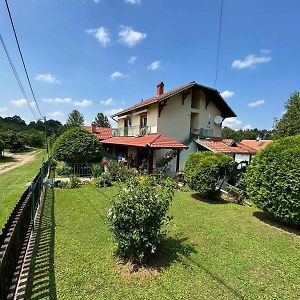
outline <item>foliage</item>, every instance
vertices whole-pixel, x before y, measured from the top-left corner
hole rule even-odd
[[[235,140],[236,141],[240,141],[246,139],[254,140],[258,138],[258,137],[262,139],[272,139],[272,130],[268,130],[264,129],[260,130],[256,128],[252,129],[243,129],[235,130],[225,126],[222,130],[222,137],[225,138],[230,138]]]
[[[100,161],[102,157],[102,147],[98,139],[92,134],[81,128],[76,127],[70,129],[61,135],[55,142],[52,149],[53,154],[55,159],[69,163],[73,163],[92,162]]]
[[[300,227],[300,203],[299,199],[300,191],[300,135],[285,138],[274,142],[258,153],[254,158],[247,170],[246,176],[247,182],[247,191],[250,198],[256,205],[276,220],[291,226]]]
[[[107,162],[106,166],[108,174],[111,176],[111,180],[114,181],[124,182],[133,177],[137,175],[136,169],[128,168],[123,164],[119,162],[112,160],[111,160]]]
[[[1,132],[0,136],[3,141],[8,149],[13,152],[24,150],[26,146],[26,139],[25,135],[20,132],[15,131],[11,130],[6,130],[8,131]]]
[[[96,186],[97,187],[109,187],[113,185],[113,182],[109,173],[105,172],[106,173],[102,173],[100,177],[95,179],[94,182],[94,183]]]
[[[290,97],[285,104],[285,112],[281,118],[279,119],[275,119],[274,134],[274,138],[276,139],[294,135],[299,134],[300,134],[300,93],[298,92],[294,92]]]
[[[78,110],[74,110],[70,113],[69,114],[66,123],[66,125],[70,126],[74,126],[83,127],[84,125],[84,117]]]
[[[144,181],[135,178],[128,182],[125,188],[119,192],[118,196],[113,202],[112,206],[108,212],[109,220],[117,242],[117,253],[124,258],[141,261],[148,257],[156,251],[164,234],[163,227],[169,219],[166,215],[174,194],[174,189],[172,181],[165,180],[162,185],[158,185],[153,177],[145,177]]]
[[[79,178],[75,175],[71,175],[69,178],[69,187],[70,189],[79,188],[80,184],[80,182]]]
[[[106,116],[102,113],[98,113],[96,117],[95,118],[94,124],[99,127],[110,128],[111,128],[111,125],[107,117],[108,116]]]
[[[5,148],[5,144],[0,138],[0,157],[2,152]]]
[[[202,152],[194,153],[190,154],[186,162],[184,171],[185,173],[185,178],[190,188],[198,192],[200,196],[207,197],[212,196],[215,192],[215,187],[219,177],[225,175],[226,170],[232,169],[234,162],[233,158],[219,153],[208,152]]]
[[[91,170],[93,178],[99,178],[102,173],[103,173],[104,169],[102,165],[98,163],[99,164],[93,164],[91,168]]]
[[[59,176],[69,176],[72,172],[72,168],[66,164],[64,163],[61,164],[56,167],[56,171]]]

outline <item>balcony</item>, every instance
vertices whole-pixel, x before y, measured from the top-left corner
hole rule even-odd
[[[128,127],[116,128],[112,129],[112,135],[113,137],[132,136],[143,136],[147,134],[154,133],[155,133],[152,126],[143,126],[145,127],[137,126],[132,126]]]

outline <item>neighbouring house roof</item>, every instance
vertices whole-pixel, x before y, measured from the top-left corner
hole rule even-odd
[[[98,139],[101,140],[107,139],[112,137],[112,128],[96,127],[95,126],[92,130],[92,126],[85,126],[84,128],[88,131],[95,134]]]
[[[164,148],[165,149],[186,149],[187,147],[186,145],[182,144],[175,140],[167,136],[160,134],[149,134],[144,136],[138,137],[114,137],[101,141],[102,143],[107,144],[112,144],[123,145],[139,147],[147,147],[160,149]]]
[[[261,149],[262,149],[268,145],[273,141],[271,140],[242,140],[240,143],[247,146],[252,148],[258,151]]]
[[[121,116],[127,113],[147,106],[151,104],[157,103],[182,92],[192,88],[201,88],[212,102],[220,109],[223,118],[232,117],[236,117],[236,115],[220,94],[218,90],[199,84],[195,82],[190,82],[186,84],[173,89],[166,92],[159,96],[155,96],[148,99],[140,102],[111,116],[113,117],[117,116]]]
[[[230,139],[215,138],[211,138],[209,139],[200,139],[195,142],[207,150],[214,152],[217,152],[227,154],[254,154],[258,151],[248,146]]]

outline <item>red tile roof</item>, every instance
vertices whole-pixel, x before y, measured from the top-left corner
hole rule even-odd
[[[236,117],[236,115],[233,111],[228,105],[216,89],[201,85],[195,82],[190,82],[188,83],[168,91],[159,96],[155,96],[148,99],[140,102],[113,115],[112,117],[116,116],[120,116],[137,109],[147,106],[151,104],[156,103],[175,95],[179,93],[194,87],[202,88],[208,95],[210,100],[214,102],[216,106],[218,106],[221,111],[223,118],[230,117]]]
[[[99,140],[102,140],[107,139],[112,137],[112,128],[96,127],[95,128],[93,132],[92,130],[92,126],[85,126],[84,128],[88,131],[94,133]]]
[[[216,138],[212,138],[210,139],[201,139],[196,141],[197,143],[208,150],[215,152],[223,153],[228,154],[254,154],[258,151],[246,145],[233,141],[235,140],[228,139]]]
[[[161,134],[150,134],[145,136],[137,137],[113,137],[102,141],[102,143],[107,144],[112,144],[125,145],[139,147],[147,147],[155,148],[160,149],[158,148],[173,149],[182,149],[187,148],[187,146],[176,141],[177,140],[171,139],[171,138]]]
[[[273,141],[271,140],[242,140],[240,143],[247,146],[252,148],[258,151],[261,149],[262,149],[268,145]]]

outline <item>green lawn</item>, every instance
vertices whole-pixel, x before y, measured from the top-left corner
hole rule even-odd
[[[24,165],[7,172],[0,174],[0,229],[2,228],[17,202],[27,187],[26,186],[27,182],[33,179],[37,173],[40,167],[43,156],[45,156],[45,151],[43,150],[38,153],[33,161]]]
[[[119,269],[113,254],[113,237],[107,226],[107,213],[109,202],[118,191],[117,187],[98,189],[91,185],[87,185],[81,188],[73,190],[63,189],[55,189],[54,203],[49,190],[46,203],[35,260],[35,275],[33,276],[32,299],[184,299],[300,299],[300,237],[295,233],[290,233],[267,224],[253,215],[259,214],[257,209],[221,202],[214,204],[195,199],[191,193],[177,192],[170,212],[174,217],[172,223],[168,225],[168,236],[156,266],[161,271],[157,276],[138,278]]]

